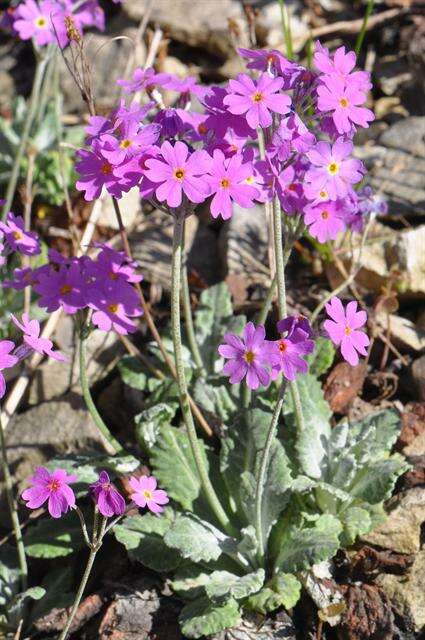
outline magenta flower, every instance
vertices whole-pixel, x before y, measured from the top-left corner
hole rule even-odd
[[[40,273],[38,277],[38,282],[33,288],[40,296],[38,303],[40,307],[45,307],[49,313],[62,306],[65,313],[73,314],[86,306],[83,293],[86,284],[82,278],[78,263],[73,263],[69,268],[63,264],[58,270],[51,269],[47,272]]]
[[[37,45],[42,46],[56,41],[56,38],[52,23],[52,16],[58,13],[59,7],[54,3],[47,0],[42,0],[38,3],[33,0],[26,0],[18,6],[15,13],[13,26],[22,40],[27,40],[33,38]]]
[[[249,322],[245,326],[242,338],[234,334],[228,333],[224,336],[225,343],[220,345],[218,348],[220,355],[228,360],[223,367],[223,374],[229,376],[229,380],[231,384],[235,384],[240,383],[245,376],[247,385],[250,389],[257,389],[261,385],[267,386],[270,381],[269,365],[271,364],[270,355],[270,350],[265,339],[265,331],[263,326],[255,327],[253,323]]]
[[[324,328],[328,334],[333,343],[340,346],[342,356],[347,362],[353,366],[357,365],[359,361],[358,355],[367,356],[367,348],[370,342],[369,338],[365,332],[358,330],[367,322],[367,313],[363,310],[357,311],[358,302],[354,301],[349,302],[345,310],[340,298],[333,297],[330,302],[326,304],[326,312],[331,319],[324,322]]]
[[[47,501],[48,503],[48,511],[53,518],[59,518],[71,508],[75,507],[75,496],[73,491],[68,485],[77,481],[77,477],[73,475],[68,475],[66,471],[62,469],[56,469],[51,473],[44,467],[38,467],[35,472],[34,476],[29,480],[33,485],[22,493],[22,497],[26,502],[26,506],[31,509],[36,509],[40,507]]]
[[[282,78],[278,77],[274,78],[264,72],[256,81],[246,74],[239,74],[236,80],[230,80],[229,83],[228,95],[224,98],[224,103],[232,114],[240,115],[245,114],[246,119],[250,127],[255,129],[259,126],[264,128],[272,125],[272,117],[271,112],[278,113],[284,115],[290,111],[291,99],[286,95],[277,93],[282,87],[284,82]]]
[[[353,130],[353,125],[358,125],[368,129],[370,121],[374,120],[374,115],[372,111],[361,106],[366,102],[366,95],[355,85],[347,84],[340,78],[331,76],[325,80],[325,83],[318,87],[317,91],[318,97],[317,106],[319,111],[326,112],[330,111],[337,131],[341,134],[345,133],[350,134]]]
[[[273,359],[272,372],[272,378],[275,379],[281,371],[286,379],[293,381],[299,373],[306,373],[308,370],[308,364],[303,357],[314,350],[315,342],[311,339],[312,333],[311,328],[306,318],[298,318],[294,316],[290,316],[276,323],[279,333],[284,334],[279,340],[275,341],[269,342],[270,354]]]
[[[167,203],[170,208],[177,208],[182,204],[183,193],[192,203],[199,203],[205,200],[209,192],[208,185],[203,177],[211,160],[205,151],[199,150],[189,154],[189,149],[187,145],[179,140],[173,146],[166,140],[161,147],[161,153],[158,159],[150,159],[146,160],[147,169],[144,173],[151,182],[158,183],[155,193],[158,201]]]
[[[349,157],[353,150],[353,143],[340,137],[336,140],[332,146],[328,143],[320,141],[306,154],[313,166],[306,173],[305,178],[306,182],[311,184],[312,189],[319,191],[323,190],[327,191],[331,200],[335,200],[338,197],[344,197],[352,191],[351,185],[357,183],[362,179],[364,171],[364,167],[361,161]]]
[[[30,267],[26,267],[21,269],[18,268],[14,270],[13,275],[13,280],[6,280],[1,284],[5,288],[12,288],[16,290],[22,290],[28,286],[35,285],[38,281],[38,274],[44,272],[48,272],[50,269],[47,264],[35,270],[31,269]]]
[[[121,335],[134,332],[137,327],[130,317],[137,317],[142,315],[142,310],[138,307],[139,299],[135,291],[127,282],[111,281],[106,283],[102,286],[99,282],[95,282],[86,292],[86,299],[89,307],[95,310],[92,316],[92,323],[101,330],[106,332],[113,330]]]
[[[90,490],[100,513],[105,517],[111,517],[114,515],[122,515],[125,511],[126,505],[123,496],[121,495],[110,481],[108,473],[106,471],[102,470],[97,481],[90,485]]]
[[[48,339],[40,337],[40,325],[37,319],[30,320],[29,315],[24,312],[21,323],[12,313],[11,316],[13,322],[23,333],[23,339],[25,344],[32,350],[49,357],[58,361],[68,361],[69,358],[57,351],[53,351],[53,343]]]
[[[106,134],[102,138],[102,156],[113,165],[117,165],[147,149],[157,141],[160,135],[161,127],[157,124],[152,124],[141,127],[139,122],[132,120],[127,120],[114,132],[119,134],[118,136]]]
[[[127,93],[135,93],[144,90],[150,91],[156,86],[161,84],[162,80],[166,78],[166,74],[157,74],[153,68],[141,69],[143,68],[137,68],[134,72],[132,80],[128,81],[124,79],[117,80],[117,84],[123,87],[124,91]]]
[[[169,500],[167,493],[163,490],[157,488],[157,480],[152,476],[142,476],[139,478],[131,477],[129,481],[129,485],[132,489],[131,498],[138,506],[143,508],[146,507],[154,513],[161,513],[163,510],[162,505],[168,504]]]
[[[116,198],[120,198],[123,192],[129,189],[128,182],[114,173],[114,167],[104,154],[104,149],[99,139],[93,139],[91,145],[91,150],[80,149],[77,153],[78,161],[75,166],[76,170],[80,174],[80,178],[76,183],[76,188],[84,193],[85,200],[90,201],[99,197],[104,186],[107,189],[108,193]]]
[[[9,212],[6,219],[6,222],[0,222],[0,229],[4,234],[5,239],[11,248],[13,250],[29,256],[36,255],[41,252],[40,246],[37,233],[26,231],[23,218],[20,216],[16,216],[11,212]]]
[[[320,203],[306,207],[305,211],[304,220],[309,227],[309,232],[312,237],[317,239],[320,243],[324,243],[328,240],[334,240],[340,232],[345,229],[344,216],[341,204],[337,201],[327,201],[329,202]]]
[[[340,79],[345,81],[352,86],[356,85],[359,90],[365,93],[371,88],[370,77],[370,73],[363,71],[353,71],[356,63],[356,54],[352,51],[346,52],[344,46],[338,48],[332,58],[327,48],[323,47],[318,41],[315,45],[314,63],[317,69],[327,76]],[[325,79],[322,75],[321,80]]]
[[[224,154],[221,150],[217,149],[213,152],[213,156],[208,173],[205,177],[210,187],[210,191],[214,196],[211,202],[211,214],[215,218],[221,215],[223,219],[229,219],[232,214],[232,202],[234,201],[244,208],[250,208],[254,206],[253,200],[259,195],[259,190],[247,183],[247,179],[252,175],[253,169],[251,164],[243,163],[243,158],[241,154],[236,154],[229,158],[225,158]]]
[[[18,361],[18,357],[10,353],[16,348],[14,342],[7,340],[1,340],[0,343],[0,399],[5,395],[6,389],[6,384],[5,379],[1,371],[5,369],[13,367]]]

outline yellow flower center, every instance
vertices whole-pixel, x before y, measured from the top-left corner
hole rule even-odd
[[[244,354],[244,358],[247,363],[250,364],[254,361],[255,357],[254,353],[252,351],[248,351]]]
[[[117,303],[112,303],[107,306],[109,307],[107,307],[110,312],[115,314],[118,310],[119,307]]]
[[[254,180],[254,176],[250,175],[252,176],[248,176],[245,180],[245,183],[248,184],[248,185],[253,184]]]
[[[121,141],[119,146],[124,149],[131,147],[132,143],[132,141],[128,139],[125,139]]]
[[[112,167],[110,163],[106,162],[102,165],[101,170],[101,172],[106,175],[112,172]]]
[[[18,231],[14,231],[12,234],[14,239],[17,241],[22,240],[23,236],[23,234],[22,233]]]
[[[263,99],[263,94],[260,92],[256,92],[252,97],[253,102],[258,103],[262,101]]]
[[[345,335],[348,336],[352,333],[352,328],[347,325],[344,330]]]
[[[328,171],[331,175],[335,175],[337,174],[339,170],[339,166],[338,163],[334,162],[331,162],[328,166]]]
[[[340,106],[344,108],[347,108],[349,105],[349,101],[345,98],[341,98],[339,101]]]
[[[323,220],[327,220],[329,217],[329,212],[327,210],[323,210],[325,211],[322,211],[321,216]]]
[[[185,173],[183,169],[181,168],[179,168],[174,171],[174,176],[176,179],[181,181],[184,177]]]
[[[60,482],[57,480],[51,480],[48,485],[48,489],[51,491],[57,491],[60,487]]]
[[[46,27],[47,23],[46,17],[40,16],[37,18],[36,17],[35,23],[36,27],[41,28],[42,28]]]
[[[285,340],[281,340],[279,341],[279,345],[278,347],[280,352],[282,353],[286,351],[287,347],[286,341]]]
[[[326,191],[325,190],[321,190],[319,193],[320,198],[325,200],[326,199],[328,198],[328,195]]]
[[[230,186],[230,180],[227,178],[222,178],[220,182],[220,186],[223,188],[229,188]]]
[[[146,490],[143,491],[143,495],[147,500],[151,500],[153,496],[151,491],[146,489]]]
[[[68,293],[72,292],[72,287],[68,284],[64,284],[60,289],[60,293],[63,295],[70,294]]]

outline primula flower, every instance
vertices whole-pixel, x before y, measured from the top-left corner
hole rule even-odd
[[[108,473],[104,470],[100,472],[98,480],[94,483],[90,485],[90,490],[100,513],[105,517],[111,517],[114,515],[122,515],[125,511],[126,506],[124,498],[117,490],[111,482]]]
[[[9,245],[11,249],[30,256],[39,254],[41,251],[37,233],[26,231],[23,218],[20,216],[16,216],[11,212],[9,212],[6,219],[6,222],[0,222],[0,229],[4,234],[5,239]]]
[[[123,192],[129,190],[129,185],[126,180],[117,176],[114,172],[114,167],[104,154],[104,149],[100,140],[95,139],[91,141],[91,150],[81,149],[76,154],[79,159],[75,166],[76,170],[80,174],[80,178],[76,183],[77,189],[85,192],[84,195],[85,200],[90,201],[99,197],[104,186],[107,189],[108,193],[116,198],[120,198]]]
[[[128,81],[124,79],[117,80],[117,84],[123,87],[124,91],[127,93],[135,93],[146,89],[148,91],[161,84],[164,79],[166,74],[157,74],[152,67],[146,69],[138,68],[134,71],[132,80]]]
[[[309,227],[309,232],[312,237],[317,239],[320,243],[324,243],[328,240],[334,240],[340,232],[345,229],[344,216],[341,204],[337,201],[327,201],[329,202],[319,203],[315,205],[311,205],[305,208],[304,221]]]
[[[317,89],[318,98],[317,105],[319,111],[326,112],[331,111],[333,120],[337,130],[341,134],[345,133],[350,134],[353,130],[353,125],[358,125],[368,129],[370,121],[374,120],[374,115],[372,111],[361,106],[366,102],[366,95],[360,91],[356,85],[346,84],[342,79],[335,77],[330,77],[325,80],[325,84],[319,86]]]
[[[245,208],[250,208],[254,206],[253,200],[260,194],[257,189],[246,182],[251,175],[253,170],[251,164],[244,164],[242,154],[236,154],[231,157],[226,159],[222,151],[217,149],[213,152],[213,156],[208,173],[205,177],[210,187],[210,191],[214,196],[211,203],[211,213],[214,218],[220,216],[224,219],[229,219],[232,214],[232,201],[237,202],[241,206]]]
[[[246,74],[239,74],[236,80],[229,80],[228,95],[224,98],[224,102],[230,112],[237,115],[245,114],[247,122],[251,128],[255,129],[259,126],[264,128],[272,125],[272,117],[271,112],[278,113],[284,115],[290,111],[291,99],[286,95],[277,93],[282,87],[284,82],[282,78],[278,77],[274,78],[264,72],[256,81]]]
[[[226,333],[224,337],[225,343],[218,347],[219,354],[223,357],[229,360],[223,367],[223,374],[229,376],[229,380],[231,384],[235,384],[240,383],[245,376],[247,385],[250,389],[257,389],[261,384],[265,386],[269,385],[270,379],[269,366],[271,362],[270,357],[270,350],[265,339],[265,331],[263,326],[254,327],[254,323],[250,322],[244,327],[243,338],[231,333]]]
[[[13,26],[22,40],[27,40],[33,38],[37,45],[42,46],[56,41],[56,36],[53,27],[52,20],[52,16],[57,15],[60,10],[59,6],[49,0],[42,0],[38,3],[33,0],[26,0],[18,6],[14,15],[14,21]]]
[[[130,317],[137,317],[142,315],[142,310],[138,307],[139,299],[134,289],[128,283],[124,282],[111,281],[102,287],[101,283],[95,282],[86,290],[86,300],[90,308],[94,309],[91,322],[101,330],[106,332],[113,330],[122,335],[134,332],[137,327]]]
[[[18,357],[10,353],[16,348],[14,342],[7,340],[1,340],[0,343],[0,399],[5,395],[6,389],[6,384],[5,379],[1,371],[5,369],[13,367],[18,361]]]
[[[3,288],[12,288],[16,290],[22,290],[28,286],[32,286],[38,282],[37,275],[40,269],[34,270],[29,267],[25,267],[21,269],[20,268],[14,269],[13,276],[13,280],[5,280],[2,284]],[[44,264],[43,269],[45,271],[49,271],[49,266]]]
[[[59,518],[71,508],[75,507],[75,496],[73,491],[68,485],[77,481],[76,475],[68,475],[66,471],[62,469],[56,469],[51,473],[44,467],[38,467],[35,472],[34,476],[29,479],[33,486],[22,492],[22,497],[26,502],[26,506],[31,509],[36,509],[40,507],[48,500],[48,511],[53,518]]]
[[[284,377],[291,381],[295,380],[298,373],[306,373],[308,370],[308,363],[304,360],[303,356],[310,354],[314,349],[315,343],[311,338],[312,334],[311,328],[306,318],[298,318],[294,316],[290,316],[277,323],[277,328],[282,337],[276,341],[269,342],[270,353],[273,359],[272,372],[272,377],[274,380],[281,371]]]
[[[140,123],[130,120],[122,124],[117,130],[118,136],[107,134],[101,138],[103,148],[102,153],[103,157],[113,165],[117,165],[147,149],[157,141],[161,131],[161,127],[157,124],[152,124],[140,127]]]
[[[40,307],[45,307],[48,312],[52,312],[62,306],[65,313],[73,314],[86,306],[83,293],[85,287],[85,283],[81,275],[79,264],[75,263],[69,267],[62,265],[59,270],[51,269],[47,272],[40,273],[38,277],[38,282],[33,288],[40,296],[38,303]]]
[[[139,478],[131,477],[129,481],[129,485],[132,491],[131,498],[138,506],[143,508],[146,507],[154,513],[161,513],[163,510],[162,505],[168,504],[169,500],[167,493],[163,490],[157,488],[157,480],[152,476],[142,476]]]
[[[356,63],[356,55],[354,51],[350,51],[346,53],[344,46],[338,48],[332,58],[328,49],[324,47],[317,41],[315,45],[314,66],[326,76],[341,79],[352,86],[355,84],[359,90],[365,93],[371,88],[370,77],[370,73],[363,71],[353,71]],[[322,75],[321,80],[325,79]]]
[[[352,191],[351,185],[357,183],[363,178],[364,168],[362,161],[349,157],[353,150],[353,143],[340,137],[336,140],[332,146],[328,143],[320,141],[310,150],[306,154],[313,166],[306,173],[305,178],[306,182],[311,183],[312,188],[318,191],[324,190],[327,191],[331,200],[335,200],[339,197],[344,197]]]
[[[147,170],[143,172],[151,182],[160,183],[155,190],[155,195],[160,202],[166,202],[170,208],[177,208],[182,204],[183,192],[192,203],[199,203],[205,200],[209,192],[207,183],[204,178],[210,159],[205,151],[199,150],[189,154],[189,149],[187,145],[179,140],[173,146],[166,140],[161,146],[161,152],[157,159],[146,159]]]
[[[36,319],[30,320],[29,315],[24,312],[21,323],[12,313],[11,315],[12,321],[23,333],[23,339],[25,344],[32,350],[49,357],[58,361],[68,361],[69,358],[57,351],[53,351],[53,343],[48,339],[40,337],[40,324]]]
[[[358,355],[367,356],[367,348],[370,342],[369,338],[365,332],[359,330],[367,322],[367,313],[363,310],[357,311],[358,304],[355,300],[348,303],[345,309],[340,299],[334,296],[330,302],[326,304],[326,312],[331,319],[324,321],[324,328],[328,334],[333,343],[340,346],[342,356],[347,362],[353,366],[357,365],[359,361]]]

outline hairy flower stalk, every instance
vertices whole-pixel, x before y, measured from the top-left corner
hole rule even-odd
[[[204,492],[209,504],[217,519],[225,530],[231,533],[231,525],[229,519],[222,506],[211,483],[205,466],[197,437],[189,400],[182,351],[180,305],[182,255],[184,246],[184,218],[178,212],[174,222],[172,263],[171,292],[171,309],[172,333],[177,379],[181,409],[187,430],[192,452]]]
[[[187,268],[185,263],[182,268],[182,296],[183,308],[185,323],[185,328],[190,349],[196,366],[201,374],[205,374],[205,368],[196,338],[193,322],[190,300],[190,293]]]
[[[99,430],[110,445],[115,453],[123,453],[124,449],[111,433],[99,413],[93,401],[90,390],[87,376],[86,351],[86,343],[87,337],[85,334],[86,329],[83,328],[80,338],[79,360],[80,368],[80,381],[84,398],[90,414]]]

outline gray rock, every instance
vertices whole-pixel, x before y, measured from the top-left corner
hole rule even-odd
[[[416,631],[422,631],[425,627],[425,549],[416,554],[414,562],[407,575],[397,576],[399,575],[383,574],[379,575],[376,579],[376,583],[382,588],[391,600],[397,610],[400,614],[408,619],[412,620]]]
[[[401,120],[390,127],[380,136],[380,143],[387,147],[398,149],[425,159],[425,117],[413,116]]]
[[[278,613],[274,620],[264,620],[264,616],[246,616],[240,625],[236,628],[231,629],[214,636],[211,640],[296,640],[296,631],[291,619],[284,611]]]
[[[419,400],[425,401],[425,355],[422,355],[413,362],[411,366],[411,375],[414,386],[418,395]]]

